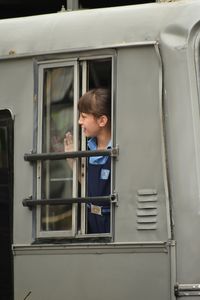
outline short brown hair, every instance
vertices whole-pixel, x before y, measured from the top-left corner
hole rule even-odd
[[[91,114],[98,118],[99,117],[103,115],[107,116],[110,121],[111,117],[111,99],[110,92],[108,89],[102,88],[98,88],[90,90],[89,91],[82,95],[82,96],[79,100],[78,104],[78,108],[79,112]]]

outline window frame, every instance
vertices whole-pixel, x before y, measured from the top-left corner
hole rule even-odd
[[[74,151],[78,150],[78,119],[77,102],[80,96],[79,93],[79,66],[80,61],[82,65],[82,88],[81,93],[83,94],[87,89],[87,62],[92,60],[111,59],[111,84],[112,98],[111,103],[112,107],[111,110],[113,115],[114,81],[114,76],[115,56],[112,50],[112,54],[104,54],[84,55],[80,57],[79,55],[64,59],[58,59],[38,61],[36,62],[37,68],[36,78],[38,86],[37,85],[38,105],[36,110],[37,128],[37,132],[35,140],[35,144],[36,153],[42,154],[42,127],[43,109],[44,73],[45,69],[72,66],[74,67],[74,100],[73,111],[74,117],[73,121],[74,131],[76,137],[74,140]],[[58,238],[70,238],[74,239],[87,238],[113,237],[113,205],[111,200],[111,211],[110,216],[111,228],[110,233],[96,234],[90,234],[86,233],[86,212],[84,203],[81,204],[81,227],[79,231],[77,227],[78,215],[77,209],[79,205],[76,203],[72,204],[72,230],[66,231],[41,231],[41,205],[36,205],[34,216],[33,224],[35,224],[35,239]],[[37,159],[35,170],[35,181],[36,191],[35,193],[36,199],[41,199],[41,169],[42,161]],[[73,167],[73,197],[77,197],[78,187],[78,162],[76,161]],[[111,194],[114,194],[114,179],[113,172],[114,168],[113,159],[111,159]],[[84,184],[81,184],[81,197],[84,197],[86,193],[85,188],[85,175],[82,180]],[[114,118],[112,117],[112,141],[114,144],[114,135],[113,128]],[[82,139],[81,151],[85,150],[84,145],[85,141]],[[82,160],[86,160],[83,156]]]
[[[111,112],[112,116],[111,121],[112,119],[111,130],[111,139],[113,144],[113,135],[114,137],[113,130],[114,126],[113,125],[113,94],[114,66],[114,55],[93,55],[89,56],[84,56],[78,59],[81,63],[82,61],[82,88],[81,93],[83,94],[87,91],[88,77],[88,65],[87,63],[88,61],[104,59],[111,59]],[[82,204],[81,205],[81,227],[80,234],[77,234],[77,238],[81,238],[85,237],[86,238],[99,237],[103,236],[104,237],[112,237],[113,235],[113,206],[111,203],[110,208],[110,233],[95,234],[87,233],[86,232],[86,220],[87,222],[86,204],[84,203]],[[85,197],[86,191],[86,159],[82,157],[81,166],[81,171],[83,170],[84,175],[81,179],[81,196]],[[114,193],[113,182],[113,160],[111,159],[111,194]],[[85,145],[86,147],[86,139],[83,134],[83,132],[81,132],[81,142],[82,140],[81,150],[86,150]]]
[[[44,63],[44,62],[39,65],[38,88],[38,123],[37,146],[37,153],[42,153],[43,133],[42,134],[43,122],[43,108],[44,100],[43,96],[44,92],[44,73],[45,69],[53,69],[55,68],[73,66],[74,80],[74,102],[73,109],[74,121],[73,119],[74,132],[78,132],[78,123],[77,125],[78,116],[75,108],[77,105],[77,100],[80,96],[76,94],[79,90],[78,85],[77,87],[78,82],[77,77],[78,79],[79,73],[77,59],[70,59],[61,62],[57,61]],[[37,218],[36,229],[36,234],[38,238],[53,237],[51,236],[62,237],[71,237],[75,236],[75,232],[77,219],[76,214],[76,204],[72,204],[72,229],[64,231],[44,231],[40,230],[41,226],[41,206],[37,206],[36,211]],[[41,199],[41,192],[42,188],[41,184],[42,176],[41,171],[42,173],[42,162],[37,160],[37,195],[37,199]],[[77,198],[77,187],[78,183],[76,179],[77,177],[77,163],[75,160],[73,166],[73,171],[72,196]],[[77,137],[74,141],[74,150],[77,150],[77,142],[78,144]]]

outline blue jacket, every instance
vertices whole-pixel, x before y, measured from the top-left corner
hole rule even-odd
[[[88,167],[87,174],[88,174],[87,178],[88,196],[106,196],[110,195],[110,186],[111,158],[108,156],[98,156],[96,157],[90,157],[88,160]],[[96,150],[97,148],[96,142],[95,138],[93,138],[88,141],[88,148],[91,150]],[[103,205],[103,203],[105,207],[106,204],[101,202],[102,203],[95,203],[98,205]],[[109,143],[107,148],[111,148],[111,143]]]

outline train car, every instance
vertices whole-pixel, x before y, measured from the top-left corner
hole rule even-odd
[[[0,300],[64,300],[98,300],[102,299],[117,300],[167,300],[184,299],[191,300],[200,298],[200,140],[199,90],[200,86],[199,60],[200,20],[200,0],[184,0],[164,3],[154,3],[101,9],[58,12],[53,14],[4,20],[0,22],[0,143],[1,265],[1,283]],[[84,137],[78,125],[79,114],[77,108],[78,99],[85,91],[98,87],[105,87],[111,90],[112,102],[112,147],[104,151],[88,151]],[[88,232],[87,204],[91,201],[99,201],[98,197],[91,199],[87,194],[87,159],[94,156],[111,157],[111,193],[102,197],[110,206],[110,231],[96,234]],[[69,130],[73,133],[74,145],[73,151],[64,153],[63,142],[65,134]],[[73,170],[65,161],[73,157]]]

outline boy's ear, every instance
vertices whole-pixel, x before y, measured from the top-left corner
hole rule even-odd
[[[98,123],[100,127],[105,127],[108,121],[108,117],[105,115],[103,115],[98,118]]]

